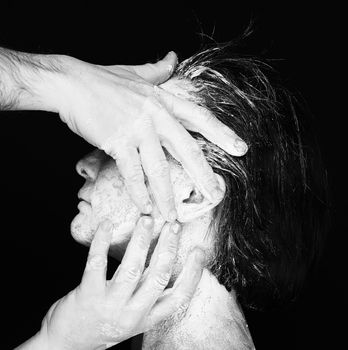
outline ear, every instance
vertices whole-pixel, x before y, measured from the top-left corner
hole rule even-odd
[[[200,191],[194,183],[191,183],[191,186],[185,187],[184,192],[181,197],[182,197],[181,201],[177,204],[178,222],[188,222],[192,221],[197,218],[204,215],[206,213],[211,210],[220,203],[224,196],[226,189],[225,183],[223,179],[219,174],[215,174],[217,178],[220,185],[223,195],[219,200],[213,203],[208,200]]]

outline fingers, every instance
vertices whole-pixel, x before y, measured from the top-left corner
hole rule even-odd
[[[141,144],[139,148],[143,168],[147,177],[156,202],[162,215],[166,220],[171,222],[175,221],[177,215],[175,207],[172,185],[170,178],[169,165],[157,136],[154,131],[149,131]]]
[[[134,72],[148,82],[157,85],[162,83],[166,81],[172,74],[174,70],[177,63],[177,57],[175,53],[171,51],[161,60],[156,63],[152,64],[148,63],[143,65],[133,66]]]
[[[131,296],[139,281],[143,271],[153,232],[153,221],[151,217],[143,216],[138,221],[131,239],[128,244],[125,254],[110,284],[110,292],[115,299],[119,302],[127,300]]]
[[[91,291],[97,291],[102,290],[105,286],[106,280],[107,258],[109,248],[112,236],[112,223],[108,220],[100,224],[91,243],[90,247],[87,261],[81,283],[81,287]]]
[[[173,264],[175,260],[176,256],[179,239],[180,226],[177,222],[173,224],[166,224],[162,230],[154,252],[151,258],[151,260],[146,277],[141,285],[134,294],[130,302],[135,310],[137,308],[143,309],[144,308],[150,309],[162,293],[169,281],[172,271]]]
[[[140,211],[145,214],[149,214],[152,209],[151,203],[147,189],[144,182],[144,176],[139,154],[135,147],[120,147],[113,154],[116,159],[117,165],[120,172],[124,179],[126,187],[130,196]]]
[[[198,187],[202,194],[212,202],[220,200],[223,193],[220,188],[219,183],[212,169],[208,163],[199,145],[198,144],[179,122],[162,112],[162,116],[158,117],[158,113],[153,115],[157,131],[162,135],[165,140],[164,143],[170,153],[174,151],[176,159],[180,161],[185,170]]]
[[[175,313],[181,308],[187,308],[201,279],[205,257],[204,253],[201,249],[197,248],[188,256],[184,267],[178,278],[175,282],[173,287],[166,290],[163,294],[157,301],[148,315],[145,327],[145,331],[153,328],[157,324]]]
[[[228,153],[235,156],[242,156],[247,152],[248,148],[246,143],[236,135],[236,133],[217,119],[210,111],[191,102],[177,97],[161,88],[157,88],[156,91],[156,95],[169,111],[173,115],[189,130],[199,132],[210,141],[226,151]]]

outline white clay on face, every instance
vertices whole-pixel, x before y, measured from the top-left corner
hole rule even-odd
[[[111,245],[118,244],[126,239],[134,228],[136,222],[141,214],[131,200],[126,190],[123,179],[118,171],[114,161],[111,160],[103,164],[95,181],[91,183],[87,181],[81,190],[82,197],[88,200],[90,204],[84,203],[80,206],[79,204],[80,213],[74,219],[71,225],[71,230],[72,234],[76,240],[87,245],[90,243],[99,224],[108,218],[113,224],[113,232]]]
[[[115,161],[110,158],[101,164],[97,177],[94,182],[86,181],[80,192],[81,197],[88,200],[91,203],[81,202],[78,206],[80,210],[79,214],[73,220],[71,226],[71,232],[74,238],[82,244],[89,245],[99,224],[107,218],[113,223],[113,232],[110,246],[116,248],[123,245],[129,240],[139,218],[141,214],[133,202],[129,195],[123,179],[117,168]],[[154,206],[153,214],[154,220],[154,238],[157,237],[162,228],[164,221],[159,212],[158,208]],[[88,155],[85,164],[89,164]]]

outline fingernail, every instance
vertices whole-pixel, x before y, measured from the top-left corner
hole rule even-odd
[[[171,227],[171,229],[174,234],[178,234],[180,232],[181,226],[178,222],[175,222]]]
[[[108,220],[106,220],[102,223],[102,227],[101,228],[105,231],[111,231],[113,227],[113,225],[111,221],[107,219]]]
[[[149,216],[143,216],[142,220],[142,224],[144,228],[149,229],[152,227],[152,223],[153,221],[151,217]]]
[[[145,215],[146,214],[150,214],[151,213],[153,208],[150,202],[147,202],[145,206],[143,211]]]
[[[244,154],[247,152],[248,148],[247,144],[241,139],[239,138],[237,138],[234,143],[235,147],[239,152],[239,153],[243,155]]]
[[[175,53],[173,51],[169,51],[163,59],[163,60],[167,60]]]
[[[173,211],[172,209],[168,215],[168,218],[170,222],[174,222],[177,218],[177,213],[175,209],[173,209]]]
[[[171,59],[173,55],[174,55],[176,54],[172,51],[171,51],[163,58],[165,59],[162,59],[167,61]],[[174,65],[172,64],[168,64],[167,67],[166,66],[168,72],[171,73],[173,70],[174,69]]]

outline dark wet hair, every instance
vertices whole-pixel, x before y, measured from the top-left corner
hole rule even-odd
[[[307,110],[301,106],[293,95],[281,85],[278,75],[270,65],[261,59],[235,54],[233,46],[227,44],[213,46],[201,51],[181,63],[176,69],[175,78],[191,80],[193,87],[190,95],[195,102],[211,111],[217,118],[236,132],[249,145],[249,150],[244,157],[233,157],[197,133],[190,133],[197,139],[214,171],[224,178],[227,190],[224,199],[214,210],[213,228],[217,234],[215,242],[215,256],[208,266],[210,270],[229,291],[233,288],[243,306],[261,309],[275,306],[295,299],[302,287],[309,271],[320,255],[327,226],[328,213],[326,173],[322,165],[320,154],[312,128],[313,120]]]

